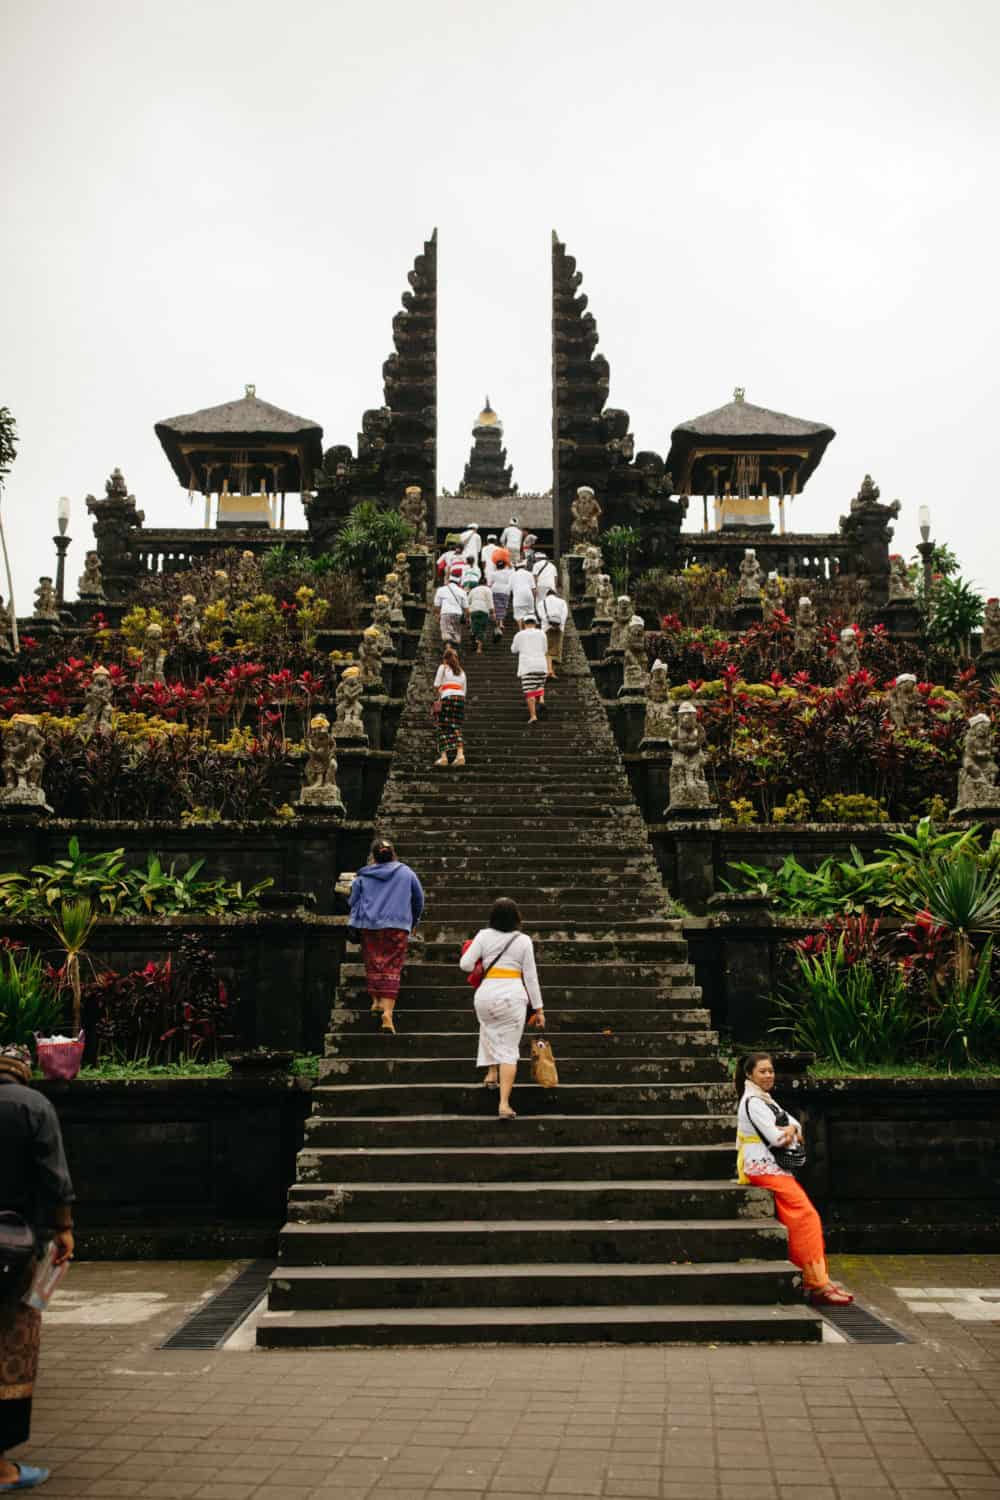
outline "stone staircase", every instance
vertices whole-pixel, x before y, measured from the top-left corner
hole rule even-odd
[[[768,1194],[734,1184],[733,1099],[677,920],[671,917],[652,853],[577,636],[569,626],[562,670],[542,722],[529,729],[507,641],[481,658],[467,657],[466,769],[438,769],[428,706],[439,650],[436,618],[428,617],[378,821],[425,883],[428,909],[403,977],[395,1038],[382,1034],[369,1009],[360,962],[343,966],[324,1061],[257,1342],[266,1347],[479,1342],[817,1340],[821,1321],[800,1302]],[[535,942],[548,1026],[562,1081],[556,1091],[533,1087],[524,1063],[512,1098],[518,1120],[498,1122],[495,1093],[480,1086],[472,992],[456,964],[462,941],[484,924],[494,896],[513,895]]]

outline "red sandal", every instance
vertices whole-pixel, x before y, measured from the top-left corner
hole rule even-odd
[[[831,1284],[830,1286],[812,1291],[809,1295],[809,1302],[814,1306],[844,1306],[852,1304],[854,1300],[853,1294],[838,1286]]]

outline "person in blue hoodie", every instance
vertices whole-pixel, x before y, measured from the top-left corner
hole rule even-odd
[[[351,888],[350,901],[350,926],[359,933],[373,1015],[381,1015],[381,1030],[395,1034],[393,1014],[399,991],[401,975],[406,958],[410,933],[418,924],[424,908],[424,893],[419,879],[410,867],[397,859],[392,842],[380,837],[373,843],[369,864],[357,872]]]

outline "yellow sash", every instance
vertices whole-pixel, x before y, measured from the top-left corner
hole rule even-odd
[[[738,1153],[737,1164],[739,1182],[744,1185],[748,1185],[748,1178],[744,1169],[744,1152],[746,1144],[763,1144],[760,1137],[755,1134],[745,1134],[737,1130]]]
[[[503,968],[491,968],[484,977],[487,979],[522,979],[521,971]]]

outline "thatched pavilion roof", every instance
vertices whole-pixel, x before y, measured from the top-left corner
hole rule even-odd
[[[155,431],[180,482],[186,489],[193,480],[198,488],[204,463],[224,464],[242,454],[251,465],[282,462],[278,488],[297,490],[303,482],[308,487],[313,470],[322,464],[322,427],[315,422],[282,409],[257,397],[253,386],[248,386],[243,398],[155,423]]]
[[[795,417],[746,402],[739,391],[732,402],[679,425],[671,434],[671,446],[666,465],[673,477],[675,491],[679,493],[713,493],[708,465],[719,458],[746,453],[774,454],[777,462],[787,461],[797,474],[797,486],[800,492],[819,463],[827,446],[835,435],[835,430],[825,424]]]

